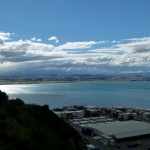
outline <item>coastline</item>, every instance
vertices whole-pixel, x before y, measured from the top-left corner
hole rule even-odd
[[[84,82],[82,83],[91,82],[150,82],[149,80],[131,80],[127,79],[129,80],[125,79],[127,80],[77,80],[71,81],[67,80],[69,81],[65,80],[66,81],[62,80],[58,81],[57,80],[49,81],[4,81],[0,82],[0,85],[14,85],[29,84],[42,84],[57,83],[79,83]]]
[[[141,81],[150,81],[150,76],[137,76],[131,75],[133,76],[128,76],[110,75],[81,75],[59,75],[55,74],[57,75],[38,76],[1,76],[0,74],[0,85],[5,85],[22,84],[38,84],[55,83],[69,83],[86,82],[131,82],[136,81],[134,82]]]
[[[134,80],[126,79],[124,80],[77,80],[71,81],[67,80],[69,81],[65,80],[66,81],[62,80],[58,80],[60,81],[55,80],[47,81],[3,81],[1,82],[0,80],[0,85],[15,85],[19,84],[17,85],[22,84],[42,84],[57,83],[76,83],[80,82],[78,83],[84,82],[82,83],[91,82],[150,82],[149,80]]]

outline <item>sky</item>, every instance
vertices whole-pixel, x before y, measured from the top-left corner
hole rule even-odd
[[[150,0],[26,0],[22,1],[18,0],[1,0],[0,9],[0,75],[15,74],[39,74],[40,72],[52,74],[108,74],[145,73],[150,73],[150,4]]]

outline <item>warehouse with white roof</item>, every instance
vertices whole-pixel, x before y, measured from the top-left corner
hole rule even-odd
[[[136,137],[150,134],[150,123],[145,122],[141,121],[138,121],[133,120],[129,121],[121,121],[107,122],[103,123],[89,124],[86,125],[86,128],[92,129],[93,133],[100,136],[105,135],[109,137],[111,137],[116,140],[118,140],[126,138]]]

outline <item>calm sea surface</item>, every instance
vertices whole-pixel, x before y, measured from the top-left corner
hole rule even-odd
[[[150,82],[143,82],[86,82],[64,83],[58,83],[38,84],[34,84],[12,85],[0,85],[0,90],[4,91],[8,94],[10,98],[19,98],[23,99],[26,103],[34,103],[43,105],[44,104],[48,104],[50,108],[63,107],[61,106],[70,105],[94,105],[102,107],[105,106],[109,107],[116,106],[124,106],[135,107],[150,108]]]

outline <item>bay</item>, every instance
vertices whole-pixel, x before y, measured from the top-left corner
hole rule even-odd
[[[3,85],[0,85],[0,90],[1,90],[7,93],[11,99],[14,98],[20,98],[25,101],[24,102],[33,104],[39,104],[41,105],[48,104],[50,108],[54,108],[61,107],[69,105],[93,105],[101,107],[131,107],[150,108],[150,82],[146,81],[131,82],[98,82],[92,81],[94,82],[80,82],[60,83],[56,83],[34,84]]]

